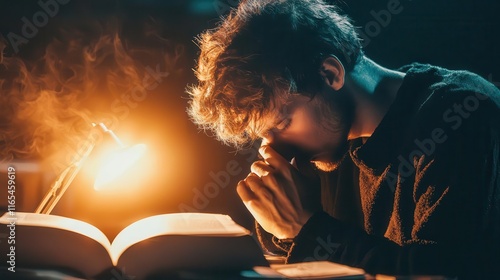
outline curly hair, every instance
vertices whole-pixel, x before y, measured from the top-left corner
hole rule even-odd
[[[269,121],[279,117],[280,107],[286,102],[291,94],[300,94],[312,97],[321,89],[322,81],[319,71],[323,59],[332,55],[336,56],[343,64],[347,72],[352,69],[362,54],[361,44],[354,27],[348,18],[338,12],[336,7],[319,0],[249,0],[241,2],[214,30],[206,31],[197,38],[201,52],[195,73],[199,84],[190,86],[187,90],[190,96],[188,112],[193,121],[203,129],[213,132],[220,141],[238,148],[259,138],[268,128]]]

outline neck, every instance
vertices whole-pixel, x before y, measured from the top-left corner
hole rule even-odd
[[[404,73],[387,69],[377,64],[368,58],[362,57],[353,70],[346,74],[343,90],[352,96],[355,104],[355,111],[354,119],[349,132],[348,138],[353,139],[361,137],[370,137],[384,117],[395,98],[404,78]]]

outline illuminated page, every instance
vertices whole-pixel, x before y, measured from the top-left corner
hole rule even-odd
[[[242,236],[247,235],[251,232],[234,222],[229,216],[221,214],[197,213],[173,213],[171,214],[162,214],[142,219],[128,226],[117,235],[113,242],[110,255],[114,265],[116,265],[120,255],[129,247],[144,240],[157,236],[166,235],[183,235],[206,236]]]
[[[286,276],[287,278],[291,278],[310,279],[328,277],[328,278],[335,277],[360,276],[365,274],[363,269],[351,267],[331,262],[325,261],[315,261],[313,262],[307,262],[291,264],[272,264],[271,268],[282,275]],[[257,273],[259,268],[256,268]]]
[[[16,225],[20,225],[38,227],[44,227],[64,230],[74,232],[85,236],[96,241],[109,251],[111,245],[104,233],[94,226],[88,223],[79,220],[55,215],[20,212],[14,212],[16,216],[11,216],[7,211],[0,219],[0,224],[8,224],[14,220]]]

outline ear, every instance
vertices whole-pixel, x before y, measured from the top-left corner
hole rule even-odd
[[[345,70],[343,65],[338,58],[332,55],[328,57],[323,61],[320,73],[324,79],[325,83],[331,88],[336,91],[340,90],[343,86],[345,81]]]

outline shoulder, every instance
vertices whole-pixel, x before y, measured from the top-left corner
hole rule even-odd
[[[417,102],[413,103],[416,121],[420,121],[436,123],[448,123],[453,122],[452,127],[455,127],[465,119],[474,119],[480,121],[490,120],[493,118],[500,119],[500,91],[497,87],[480,76],[471,72],[463,70],[451,70],[444,68],[427,64],[421,64],[416,63],[403,67],[399,70],[406,72],[405,82],[402,84],[407,84],[406,90],[418,88],[414,93]]]
[[[450,92],[475,93],[487,96],[494,101],[500,104],[500,90],[495,85],[476,74],[466,70],[452,70],[441,67],[428,64],[413,63],[402,67],[399,70],[406,73],[408,82],[414,82],[423,83],[427,89],[436,92]]]

